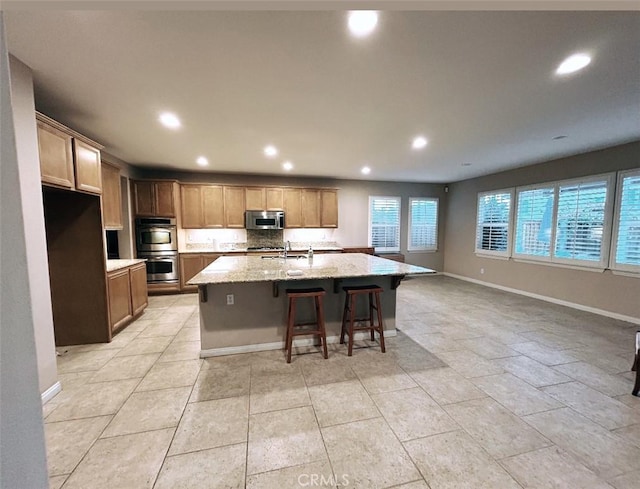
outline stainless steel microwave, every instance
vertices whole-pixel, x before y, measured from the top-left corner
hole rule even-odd
[[[245,225],[246,229],[260,230],[275,229],[284,229],[285,225],[285,216],[283,211],[246,211],[245,218]]]

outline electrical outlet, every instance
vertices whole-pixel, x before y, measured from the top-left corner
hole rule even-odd
[[[480,270],[480,274],[484,274],[485,270],[486,269],[482,268]]]
[[[234,305],[234,295],[232,294],[227,294],[226,298],[227,304],[228,305]]]

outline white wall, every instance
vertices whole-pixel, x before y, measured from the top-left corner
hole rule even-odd
[[[38,279],[48,283],[45,252],[43,275],[38,276],[32,268],[30,252],[35,249],[42,255],[43,249],[29,243],[34,226],[30,221],[39,200],[42,209],[39,184],[35,195],[23,193],[30,188],[32,173],[29,164],[21,159],[26,157],[23,137],[14,129],[14,121],[19,122],[29,98],[20,88],[22,83],[30,80],[30,73],[16,64],[15,78],[10,79],[8,55],[5,40],[3,14],[0,10],[0,232],[0,311],[1,315],[0,328],[0,488],[47,488],[48,484],[45,443],[34,334],[34,321],[43,319],[42,308],[31,299],[39,288]],[[37,155],[32,164],[38,165]],[[24,202],[35,202],[25,207]],[[34,240],[40,241],[37,232]]]

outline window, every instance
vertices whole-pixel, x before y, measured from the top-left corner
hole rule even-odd
[[[514,257],[548,261],[596,267],[606,267],[610,232],[610,190],[612,182],[612,174],[576,180],[566,181],[532,187],[517,188],[516,193],[517,207],[516,211]]]
[[[400,197],[377,197],[369,196],[369,246],[375,247],[376,252],[400,252],[400,209],[401,201]]]
[[[438,198],[409,198],[409,212],[408,251],[433,251],[437,250],[437,231],[438,209]]]
[[[509,234],[509,225],[511,217],[511,208],[512,190],[503,191],[487,192],[478,194],[478,206],[476,236],[476,253],[501,256],[509,256],[510,237]]]
[[[618,188],[619,197],[616,206],[616,226],[613,245],[612,268],[618,270],[622,270],[640,272],[640,170],[622,172],[619,177]]]

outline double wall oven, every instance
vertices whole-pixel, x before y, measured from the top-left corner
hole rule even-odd
[[[147,283],[164,284],[175,284],[179,283],[177,233],[176,218],[137,218],[136,223],[136,245],[138,258],[146,259],[147,277]]]

